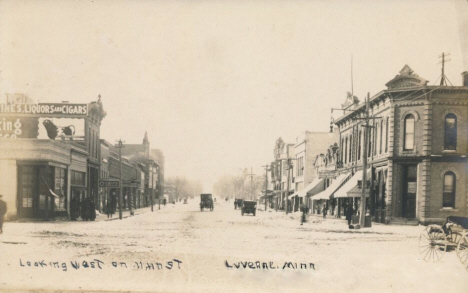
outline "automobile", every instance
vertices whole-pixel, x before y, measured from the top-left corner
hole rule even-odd
[[[240,209],[242,206],[243,199],[235,199],[234,204],[236,210],[239,206]]]
[[[202,211],[206,208],[211,210],[209,211],[213,211],[214,207],[212,194],[201,194],[200,197],[200,210]]]
[[[241,213],[243,217],[244,213],[253,214],[254,217],[256,215],[256,211],[257,203],[256,201],[248,201],[244,200],[242,204],[242,208]]]

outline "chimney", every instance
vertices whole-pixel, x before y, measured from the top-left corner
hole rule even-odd
[[[464,87],[468,87],[468,71],[466,71],[462,73],[463,85]]]

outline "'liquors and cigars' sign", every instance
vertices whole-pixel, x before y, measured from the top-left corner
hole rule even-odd
[[[71,104],[65,103],[59,104],[45,103],[43,104],[0,104],[0,138],[7,138],[14,139],[19,138],[58,139],[84,139],[84,128],[85,123],[84,119],[88,113],[88,104]]]
[[[71,115],[75,116],[77,115],[86,116],[88,113],[88,104],[66,104],[60,103],[56,104],[52,103],[41,103],[39,104],[0,104],[0,113],[21,114],[28,114],[51,115],[62,115],[66,116]]]

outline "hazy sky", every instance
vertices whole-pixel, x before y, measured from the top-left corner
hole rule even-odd
[[[375,94],[407,64],[418,74],[433,84],[440,74],[439,56],[443,51],[452,53],[445,71],[453,85],[461,85],[461,72],[468,69],[466,47],[463,58],[461,43],[467,45],[467,35],[459,32],[459,19],[468,15],[459,12],[459,7],[468,5],[465,0],[459,0],[458,12],[454,1],[167,1],[17,1],[0,1],[0,100],[4,99],[6,93],[23,93],[40,102],[61,102],[88,103],[101,94],[107,116],[102,124],[101,137],[113,142],[120,137],[128,143],[140,143],[146,130],[153,148],[160,148],[165,154],[167,176],[182,175],[203,181],[207,192],[220,174],[238,174],[239,168],[252,166],[256,174],[263,172],[260,166],[272,161],[275,140],[280,136],[291,143],[303,131],[329,131],[330,107],[339,107],[351,89],[350,72],[351,54],[354,60],[354,93],[361,98],[368,92]]]

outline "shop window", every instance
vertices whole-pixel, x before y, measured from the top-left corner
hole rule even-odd
[[[444,142],[444,149],[447,150],[456,150],[457,144],[457,116],[452,113],[445,115]]]
[[[404,122],[404,150],[413,150],[414,148],[414,137],[415,123],[415,119],[414,115],[410,114],[409,114],[405,117]]]
[[[450,171],[445,173],[444,177],[443,194],[443,208],[455,208],[455,203],[456,181],[456,177],[454,173]]]

